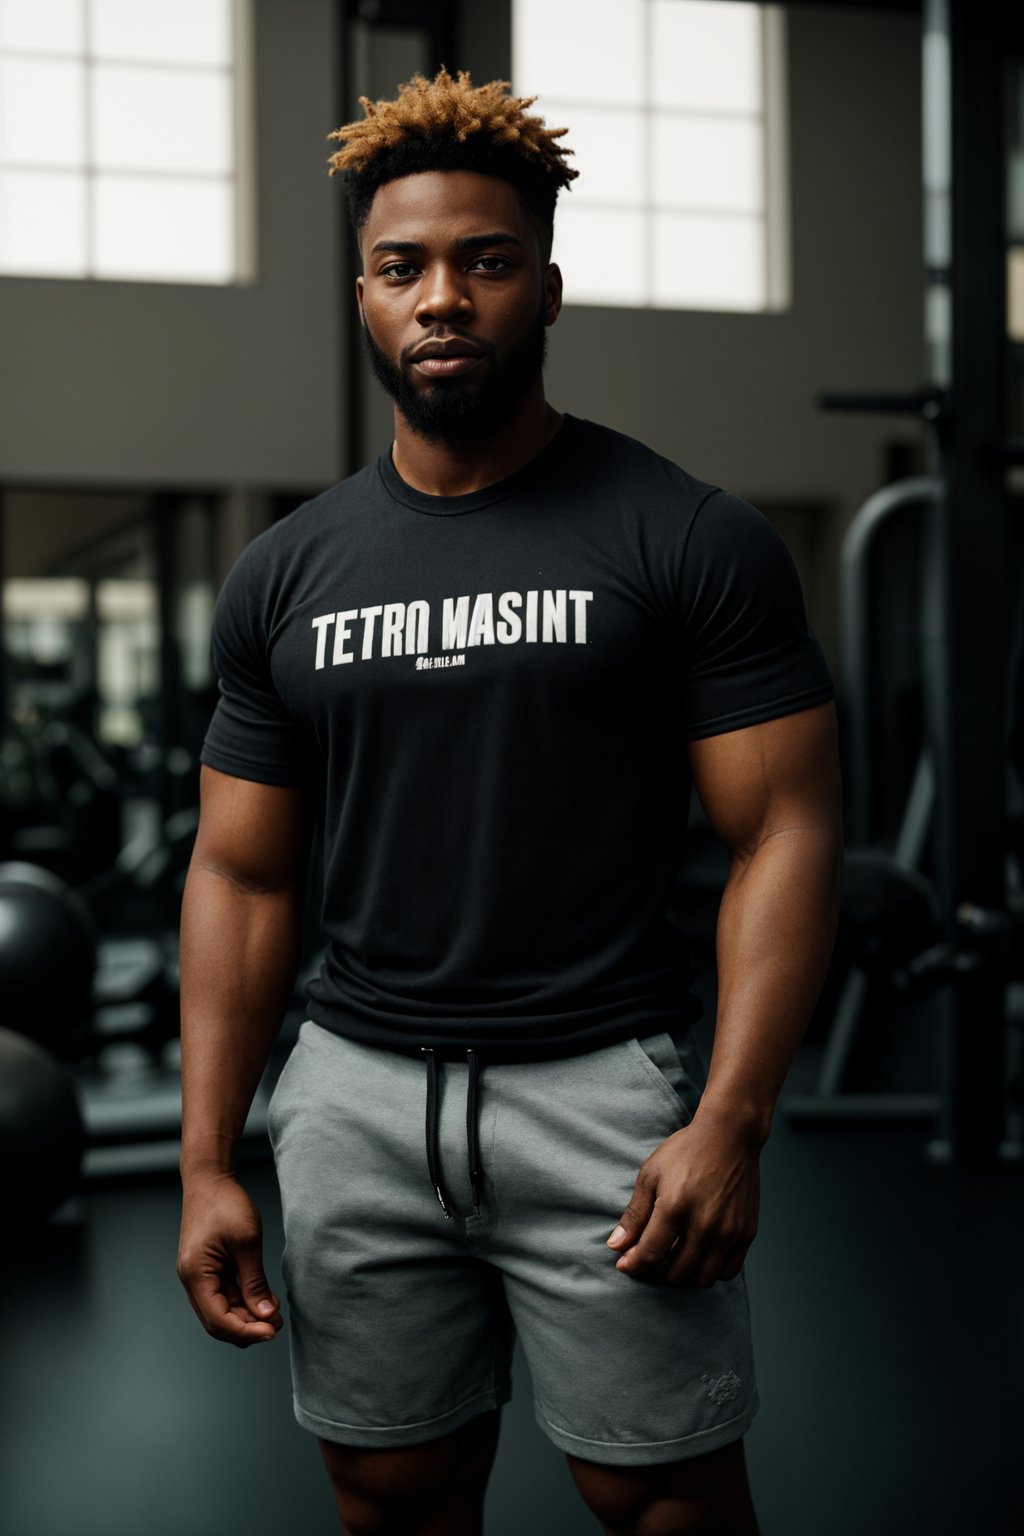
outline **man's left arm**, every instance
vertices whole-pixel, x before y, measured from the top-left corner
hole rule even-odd
[[[689,743],[689,756],[694,782],[709,823],[730,849],[729,871],[716,926],[718,997],[713,1051],[703,1095],[693,1120],[658,1146],[640,1167],[632,1196],[609,1243],[620,1254],[615,1267],[634,1276],[673,1285],[706,1287],[738,1275],[757,1230],[760,1152],[769,1135],[775,1105],[826,975],[838,920],[842,870],[842,810],[835,708],[828,703],[757,725]]]

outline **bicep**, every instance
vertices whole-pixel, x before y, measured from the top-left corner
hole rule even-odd
[[[299,786],[285,786],[254,781],[227,774],[203,764],[200,771],[200,817],[192,863],[253,890],[272,891],[298,887],[304,882],[312,827],[307,797]]]
[[[836,712],[832,701],[751,726],[689,742],[688,755],[694,784],[709,824],[736,857],[748,857],[766,837],[797,829],[818,831],[841,840],[841,797]]]

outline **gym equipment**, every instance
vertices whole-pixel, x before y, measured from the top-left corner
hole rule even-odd
[[[936,477],[919,477],[888,486],[868,499],[850,524],[840,553],[842,676],[848,839],[842,910],[833,966],[839,981],[815,1093],[784,1097],[783,1108],[790,1121],[938,1120],[943,1106],[940,1092],[849,1091],[850,1069],[872,996],[897,1005],[918,1001],[943,987],[981,978],[1013,979],[1024,970],[1020,913],[961,902],[947,923],[937,883],[935,755],[944,748],[928,686],[935,641],[928,622],[936,603],[931,589],[941,570],[933,558],[941,483]]]
[[[95,926],[86,905],[56,874],[23,861],[0,864],[0,989],[7,1017],[19,1019],[22,1033],[50,1045],[71,1034],[90,1013],[92,980],[96,961],[97,939]]]
[[[938,1093],[847,1093],[849,1067],[873,984],[886,986],[891,972],[941,940],[941,910],[934,888],[921,870],[927,856],[934,800],[934,776],[923,724],[922,680],[927,663],[923,621],[922,555],[931,513],[941,488],[934,477],[918,477],[889,486],[871,496],[851,521],[840,552],[841,692],[843,707],[844,784],[849,802],[846,811],[847,848],[842,909],[832,969],[839,982],[815,1094],[786,1096],[783,1109],[790,1120],[849,1119],[936,1119],[940,1108]]]
[[[76,1190],[85,1143],[85,1132],[74,1081],[69,1070],[36,1042],[6,1029],[0,1029],[0,1162],[4,1170],[3,1239],[9,1240],[29,1224],[40,1222]]]
[[[85,732],[69,720],[53,718],[31,727],[12,719],[5,721],[3,802],[9,825],[4,848],[14,858],[46,867],[73,887],[107,867],[116,855],[120,840],[120,794],[117,776],[111,764]]]
[[[930,1022],[941,1047],[941,1079],[931,1157],[975,1172],[1022,1160],[1024,1145],[1008,1132],[1007,1066],[1019,1018],[1019,989],[1006,985],[1018,973],[1010,959],[988,950],[964,914],[984,914],[980,925],[1018,935],[1024,906],[1020,869],[1007,868],[1019,819],[1006,797],[1013,735],[1006,727],[1014,696],[1014,614],[1022,557],[1018,512],[1007,491],[1007,466],[1024,464],[1024,440],[1010,434],[1006,283],[1008,144],[1004,121],[1005,59],[1015,12],[958,0],[924,0],[922,11],[925,327],[929,383],[916,391],[830,392],[818,397],[821,408],[916,415],[929,426],[929,462],[939,489],[922,511],[927,526],[920,552],[921,599],[918,632],[927,645],[921,680],[923,748],[893,855],[898,864],[915,831],[927,840],[942,932],[914,985],[937,988],[929,1002]],[[843,1069],[862,1008],[866,978],[861,970],[837,1010],[818,1098],[830,1118],[850,1107],[841,1092]]]

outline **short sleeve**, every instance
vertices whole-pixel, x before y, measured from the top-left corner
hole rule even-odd
[[[253,781],[282,785],[298,784],[303,776],[303,738],[300,726],[284,705],[272,679],[264,613],[267,600],[267,582],[257,548],[251,544],[233,565],[219,595],[214,613],[211,638],[211,654],[219,695],[200,753],[200,761],[225,773]]]
[[[783,540],[764,515],[743,499],[717,489],[705,501],[696,514],[686,542],[681,575],[680,606],[684,656],[683,735],[691,741],[755,724],[825,702],[834,696],[834,688],[822,650],[808,624],[797,570]]]

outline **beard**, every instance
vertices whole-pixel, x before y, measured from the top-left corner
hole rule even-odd
[[[483,347],[489,367],[484,383],[477,384],[458,378],[433,380],[428,388],[421,391],[413,386],[404,352],[397,365],[377,346],[366,324],[361,327],[365,348],[374,375],[414,433],[432,442],[465,442],[485,438],[499,429],[524,399],[544,367],[547,334],[542,303],[532,326],[514,346],[500,357],[493,345],[474,338],[475,344]]]

